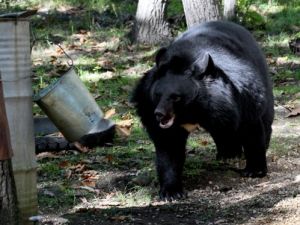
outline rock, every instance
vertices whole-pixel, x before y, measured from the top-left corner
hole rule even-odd
[[[284,118],[288,115],[290,111],[286,108],[280,105],[274,107],[275,113],[275,118],[279,119],[283,119]]]

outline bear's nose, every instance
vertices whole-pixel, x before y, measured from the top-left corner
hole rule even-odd
[[[156,109],[154,113],[156,117],[157,122],[158,121],[160,121],[166,116],[164,115],[166,114],[161,111],[157,109]]]

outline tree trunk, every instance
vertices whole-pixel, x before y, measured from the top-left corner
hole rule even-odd
[[[15,185],[11,162],[12,152],[9,131],[8,123],[7,119],[3,94],[3,90],[1,78],[1,73],[0,76],[0,225],[18,225],[19,223],[16,188]]]
[[[208,21],[217,20],[221,19],[218,2],[218,0],[182,0],[187,24],[188,28],[189,28],[202,22]]]
[[[18,210],[16,192],[13,174],[12,172],[12,168],[11,161],[10,159],[6,160],[1,160],[0,163],[0,217],[1,225],[18,225],[19,223]]]
[[[169,40],[171,36],[171,33],[168,24],[164,19],[167,5],[167,0],[139,0],[137,9],[135,25],[134,30],[134,40],[139,43],[154,44],[160,43]]]
[[[235,16],[235,10],[236,4],[236,0],[224,0],[224,10],[223,15],[224,13],[224,18],[228,20],[233,19]]]

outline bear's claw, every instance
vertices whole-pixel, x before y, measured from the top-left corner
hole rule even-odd
[[[160,191],[159,195],[160,199],[160,200],[165,201],[171,202],[174,201],[186,198],[188,196],[182,191]]]
[[[242,177],[260,178],[265,177],[267,175],[267,171],[266,169],[262,170],[251,170],[246,168],[242,170],[241,169],[240,173]]]

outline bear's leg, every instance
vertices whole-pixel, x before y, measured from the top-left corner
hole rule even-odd
[[[181,128],[172,128],[165,130],[161,130],[154,135],[151,135],[156,149],[156,164],[160,188],[159,194],[161,199],[171,201],[183,197],[182,176],[183,167],[185,160],[185,148],[188,135],[188,132]]]
[[[218,160],[231,158],[240,157],[242,153],[242,146],[239,135],[234,131],[230,131],[226,130],[228,131],[219,131],[214,134],[215,133],[211,133],[217,148],[217,158]]]
[[[264,124],[265,133],[266,143],[266,149],[268,149],[271,138],[272,130],[272,125],[274,114],[273,108],[271,108],[266,114],[262,116],[262,121]]]
[[[252,177],[264,177],[267,172],[266,151],[267,147],[265,129],[264,125],[261,120],[260,120],[255,123],[247,125],[244,129],[243,134],[243,144],[246,161],[246,166],[242,174],[243,176]]]

